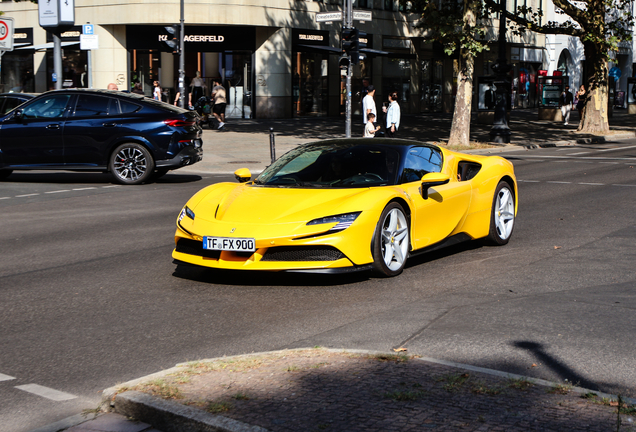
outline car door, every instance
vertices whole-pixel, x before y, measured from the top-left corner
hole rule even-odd
[[[84,94],[79,93],[73,107],[69,113],[64,130],[64,161],[67,166],[85,166],[89,167],[106,166],[106,149],[117,133],[118,124],[117,117],[119,111],[117,99],[106,95]]]
[[[447,184],[430,188],[427,200],[423,198],[421,192],[421,179],[423,175],[432,172],[441,172],[443,162],[441,153],[436,148],[415,146],[409,150],[406,156],[401,181],[409,194],[415,209],[411,217],[411,228],[413,249],[419,249],[434,244],[448,237],[463,219],[469,207],[471,196],[471,182],[460,182],[452,180]]]
[[[51,167],[63,165],[63,134],[68,105],[71,96],[67,94],[51,93],[30,101],[24,106],[5,119],[0,126],[0,147],[2,151],[4,163],[9,166],[34,166],[47,166]]]

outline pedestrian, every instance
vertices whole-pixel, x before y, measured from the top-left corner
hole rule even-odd
[[[212,94],[211,95],[213,99],[213,114],[216,119],[218,123],[217,130],[223,130],[225,123],[225,111],[227,102],[226,95],[226,91],[219,81],[214,81],[213,84]]]
[[[370,84],[370,80],[367,76],[362,79],[362,89],[360,93],[360,107],[362,110],[362,106],[364,98],[368,93],[368,87]],[[366,117],[364,113],[363,112],[363,121]]]
[[[153,86],[154,84],[153,95],[153,99],[161,101],[162,99],[162,92],[160,84],[158,81],[154,81]]]
[[[207,91],[207,87],[204,80],[201,77],[201,72],[197,71],[195,76],[192,80],[190,84],[190,88],[189,105],[192,106],[193,104],[192,102],[194,99],[195,103],[199,100],[199,98],[205,95]]]
[[[376,132],[380,130],[380,126],[376,127],[374,123],[375,119],[375,115],[373,113],[369,113],[368,115],[367,113],[367,118],[368,122],[365,126],[364,133],[363,137],[367,138],[371,138],[374,137]]]
[[[130,92],[137,94],[144,95],[144,94],[141,83],[140,82],[136,82],[133,87],[132,91]]]
[[[389,105],[386,109],[386,136],[390,138],[395,138],[400,125],[401,113],[400,107],[397,101],[398,100],[398,96],[397,92],[393,92],[389,94]]]
[[[371,113],[374,115],[374,118],[377,118],[377,113],[376,106],[374,98],[375,93],[375,89],[373,85],[368,85],[368,91],[367,95],[363,98],[363,116],[365,128],[367,123],[366,119],[368,119],[368,114]]]
[[[568,125],[568,123],[570,116],[571,108],[572,110],[573,96],[569,90],[569,86],[567,84],[564,89],[559,98],[559,103],[562,115],[564,121],[564,125]]]
[[[117,84],[113,83],[109,83],[107,87],[107,90],[115,91],[119,91]]]
[[[577,102],[576,105],[577,111],[578,109],[579,116],[582,120],[582,112],[585,105],[586,93],[586,92],[585,88],[583,84],[581,84],[579,89],[576,93]]]

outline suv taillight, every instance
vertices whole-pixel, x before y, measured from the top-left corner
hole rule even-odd
[[[164,120],[164,124],[175,127],[191,127],[195,125],[195,121],[187,121],[180,119],[166,119],[168,120]]]

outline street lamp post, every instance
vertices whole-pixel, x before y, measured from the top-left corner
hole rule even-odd
[[[185,60],[184,45],[185,34],[184,17],[184,0],[180,0],[180,39],[179,56],[180,54],[179,63],[179,87],[180,97],[179,106],[182,108],[186,108],[185,95]]]
[[[506,43],[505,37],[506,29],[506,20],[505,16],[506,8],[506,0],[499,0],[500,10],[500,15],[498,45],[498,57],[497,62],[491,67],[495,71],[496,77],[494,83],[496,87],[496,101],[493,125],[490,132],[490,137],[492,142],[503,143],[510,143],[511,132],[507,122],[507,110],[510,99],[508,74],[511,69],[511,65],[507,64],[506,57]]]

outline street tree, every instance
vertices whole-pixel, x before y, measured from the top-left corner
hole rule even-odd
[[[619,42],[631,40],[631,26],[634,22],[631,7],[631,0],[551,0],[557,8],[557,12],[568,17],[562,22],[552,22],[543,23],[543,13],[524,6],[519,7],[513,12],[507,11],[505,16],[516,24],[516,32],[532,31],[543,34],[558,34],[578,37],[583,44],[586,63],[584,81],[587,94],[582,117],[578,130],[582,132],[599,133],[609,132],[608,107],[609,98],[608,75],[608,65],[611,51],[618,51]],[[494,8],[499,6],[492,0],[486,0],[487,7]]]
[[[445,54],[450,55],[458,51],[459,55],[457,75],[457,91],[450,136],[448,144],[463,147],[469,146],[475,57],[481,52],[488,49],[488,45],[485,40],[486,26],[482,24],[487,11],[480,0],[445,1],[433,0],[399,0],[404,9],[419,16],[415,27],[422,30],[426,40],[439,42],[444,48]]]

